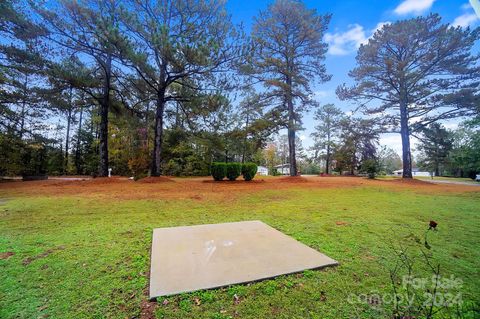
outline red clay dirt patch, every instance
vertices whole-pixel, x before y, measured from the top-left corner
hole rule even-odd
[[[281,182],[296,183],[301,183],[310,182],[307,178],[300,176],[285,176],[287,177],[282,177],[277,180]]]
[[[337,221],[334,223],[338,226],[345,226],[350,224],[347,222],[341,221]]]
[[[256,179],[248,181],[247,181],[240,179],[232,181],[226,179],[218,181],[216,181],[212,179],[207,179],[209,180],[204,180],[201,182],[206,183],[212,183],[231,184],[244,184],[242,185],[253,184],[263,183],[266,181],[263,179]]]
[[[7,259],[14,255],[14,253],[12,252],[4,252],[0,253],[0,260],[2,260]]]
[[[71,181],[49,180],[29,182],[14,182],[0,183],[0,193],[10,196],[74,196],[129,200],[147,199],[146,200],[193,199],[198,196],[205,200],[225,200],[230,201],[234,200],[239,196],[244,196],[264,190],[280,190],[294,188],[304,188],[313,189],[317,188],[346,190],[361,187],[375,187],[395,191],[402,191],[406,190],[429,194],[444,194],[457,193],[480,192],[480,187],[472,185],[434,184],[419,180],[405,181],[400,179],[388,180],[370,180],[359,177],[276,177],[261,179],[257,179],[247,182],[243,180],[216,182],[209,177],[175,178],[167,177],[161,177],[162,180],[170,180],[174,182],[145,183],[132,181],[127,178],[100,178],[84,181]]]
[[[173,179],[164,176],[160,176],[156,177],[150,176],[151,177],[146,177],[139,180],[138,179],[138,183],[147,183],[149,184],[154,183],[173,182],[175,181]]]
[[[25,258],[22,262],[22,263],[24,266],[28,265],[35,260],[39,259],[44,258],[57,251],[65,249],[66,248],[62,246],[58,246],[58,247],[53,248],[46,251],[39,255],[31,257]]]
[[[193,195],[189,197],[191,198],[190,199],[201,201],[202,199],[202,197],[198,195]]]
[[[116,177],[111,176],[113,177],[98,177],[88,180],[82,181],[82,182],[90,184],[110,184],[119,182],[120,181],[124,181],[129,179],[126,177],[122,177],[114,176]]]
[[[141,303],[140,308],[141,308],[140,313],[140,319],[155,319],[155,309],[157,305],[157,302],[153,302],[145,300],[144,299]]]

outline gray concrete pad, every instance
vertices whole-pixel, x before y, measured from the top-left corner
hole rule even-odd
[[[217,224],[163,228],[154,229],[153,236],[151,258],[150,285],[150,298],[225,286],[233,284],[244,283],[297,272],[305,270],[337,265],[336,261],[301,243],[260,221],[245,221],[240,222]]]

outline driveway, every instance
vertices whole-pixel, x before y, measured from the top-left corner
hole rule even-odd
[[[455,184],[459,185],[476,186],[480,186],[480,182],[465,182],[457,181],[439,180],[428,180],[426,179],[422,181],[424,181],[436,184]]]

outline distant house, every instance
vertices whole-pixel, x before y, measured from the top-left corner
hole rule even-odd
[[[258,166],[257,170],[257,174],[260,175],[264,176],[268,175],[268,168],[264,166]]]
[[[415,177],[431,177],[431,173],[426,171],[420,171],[419,169],[415,168],[413,168],[412,171],[412,176]],[[403,172],[403,169],[399,170],[393,171],[393,175],[396,176],[402,176]]]
[[[290,175],[290,164],[287,163],[285,164],[278,165],[274,167],[277,171],[279,174],[286,175]]]

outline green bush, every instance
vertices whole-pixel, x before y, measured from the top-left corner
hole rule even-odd
[[[274,167],[272,168],[271,169],[271,175],[274,176],[278,176],[282,175],[278,170],[278,169]]]
[[[258,168],[256,164],[254,163],[244,163],[242,166],[242,173],[244,180],[249,181],[253,179],[254,178]]]
[[[376,160],[372,159],[366,159],[368,160],[364,160],[361,166],[361,171],[367,174],[368,178],[373,180],[380,170],[380,166],[378,164]]]
[[[226,175],[229,180],[232,181],[236,180],[241,174],[242,172],[242,164],[240,163],[234,162],[230,162],[226,164]]]
[[[214,179],[214,180],[218,181],[223,180],[227,173],[227,167],[226,163],[222,162],[213,162],[211,165],[211,174]]]

